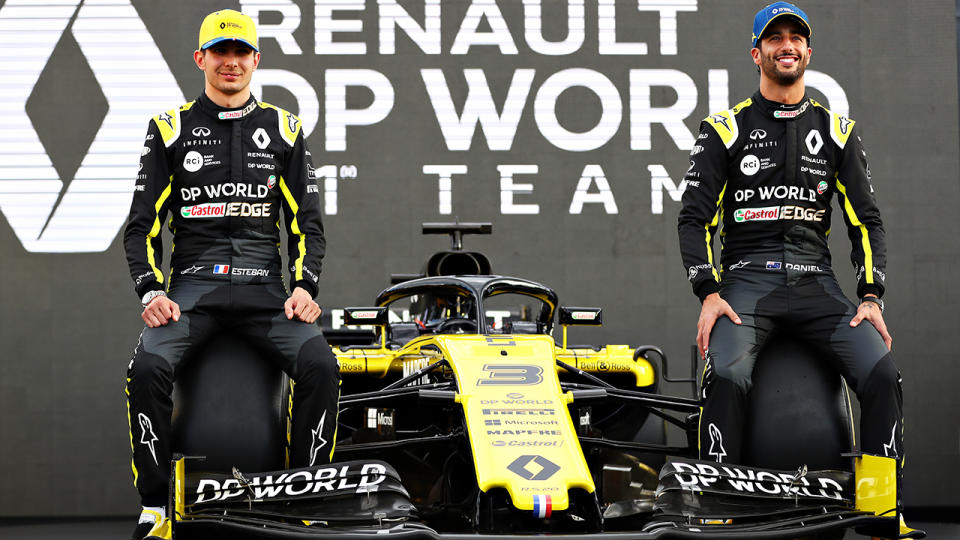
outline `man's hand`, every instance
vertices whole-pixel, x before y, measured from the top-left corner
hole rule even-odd
[[[153,328],[167,325],[171,319],[175,322],[179,321],[181,313],[178,304],[165,295],[154,297],[145,308],[141,316],[148,327]]]
[[[861,302],[857,309],[857,313],[850,322],[850,327],[856,327],[864,320],[868,321],[877,329],[889,351],[892,346],[892,338],[885,324],[880,306],[872,302]]]
[[[301,287],[296,287],[284,304],[284,310],[287,318],[292,320],[295,316],[298,320],[308,323],[314,323],[320,315],[322,310],[309,293]]]
[[[736,324],[742,324],[741,320],[728,303],[717,293],[712,293],[705,298],[702,307],[697,326],[698,330],[696,341],[702,358],[704,358],[708,348],[711,331],[718,319],[722,316],[726,316]]]

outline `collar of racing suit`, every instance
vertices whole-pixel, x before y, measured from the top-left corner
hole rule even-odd
[[[241,119],[257,109],[257,101],[252,94],[241,108],[226,108],[218,105],[209,98],[204,92],[197,98],[197,103],[203,112],[212,117],[221,120],[232,120]]]
[[[758,105],[767,115],[776,119],[795,119],[805,114],[810,108],[810,98],[805,93],[803,98],[797,104],[785,104],[764,98],[758,89],[753,96],[752,101]]]

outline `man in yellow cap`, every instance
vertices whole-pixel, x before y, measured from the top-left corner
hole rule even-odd
[[[208,14],[201,26],[195,63],[205,76],[204,92],[195,100],[153,117],[149,123],[124,242],[132,279],[144,307],[142,318],[146,325],[127,371],[127,385],[134,477],[144,508],[133,538],[170,538],[170,528],[165,507],[170,466],[170,431],[173,382],[185,351],[208,338],[218,327],[234,328],[261,349],[269,351],[295,383],[290,463],[294,468],[324,464],[332,458],[338,407],[339,374],[337,362],[315,321],[321,313],[315,298],[325,243],[313,167],[298,117],[252,97],[249,86],[260,59],[255,25],[252,18],[230,9]],[[162,255],[161,228],[171,212],[168,224],[176,249],[172,255],[168,280],[161,270]],[[280,238],[281,208],[288,244],[291,294],[282,281]]]

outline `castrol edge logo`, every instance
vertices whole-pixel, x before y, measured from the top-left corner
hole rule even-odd
[[[205,218],[238,217],[259,217],[268,216],[270,212],[271,203],[267,202],[259,203],[233,202],[222,202],[218,203],[206,203],[181,207],[180,211],[182,218]]]

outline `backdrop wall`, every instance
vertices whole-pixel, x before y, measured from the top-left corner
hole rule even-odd
[[[494,235],[467,239],[467,248],[489,254],[496,272],[530,277],[556,288],[564,304],[603,306],[605,327],[580,331],[578,340],[660,344],[679,367],[687,363],[699,308],[680,262],[675,229],[683,178],[700,119],[750,96],[759,80],[749,56],[752,16],[766,1],[649,0],[420,0],[208,1],[76,0],[8,0],[0,5],[0,435],[0,516],[132,513],[138,503],[131,482],[123,375],[142,324],[119,237],[128,209],[147,119],[200,94],[203,81],[191,58],[202,16],[223,6],[244,10],[260,23],[262,62],[254,81],[256,96],[300,114],[316,164],[329,247],[318,299],[327,310],[371,302],[393,272],[417,272],[430,252],[447,247],[445,239],[419,236],[422,221],[493,221]],[[960,291],[954,282],[960,247],[953,220],[960,205],[955,2],[946,0],[802,1],[814,28],[812,61],[807,77],[809,93],[828,107],[859,120],[888,234],[888,321],[903,374],[908,452],[908,505],[958,505],[960,444],[955,338]],[[853,292],[846,234],[836,234],[835,267],[847,291]]]

